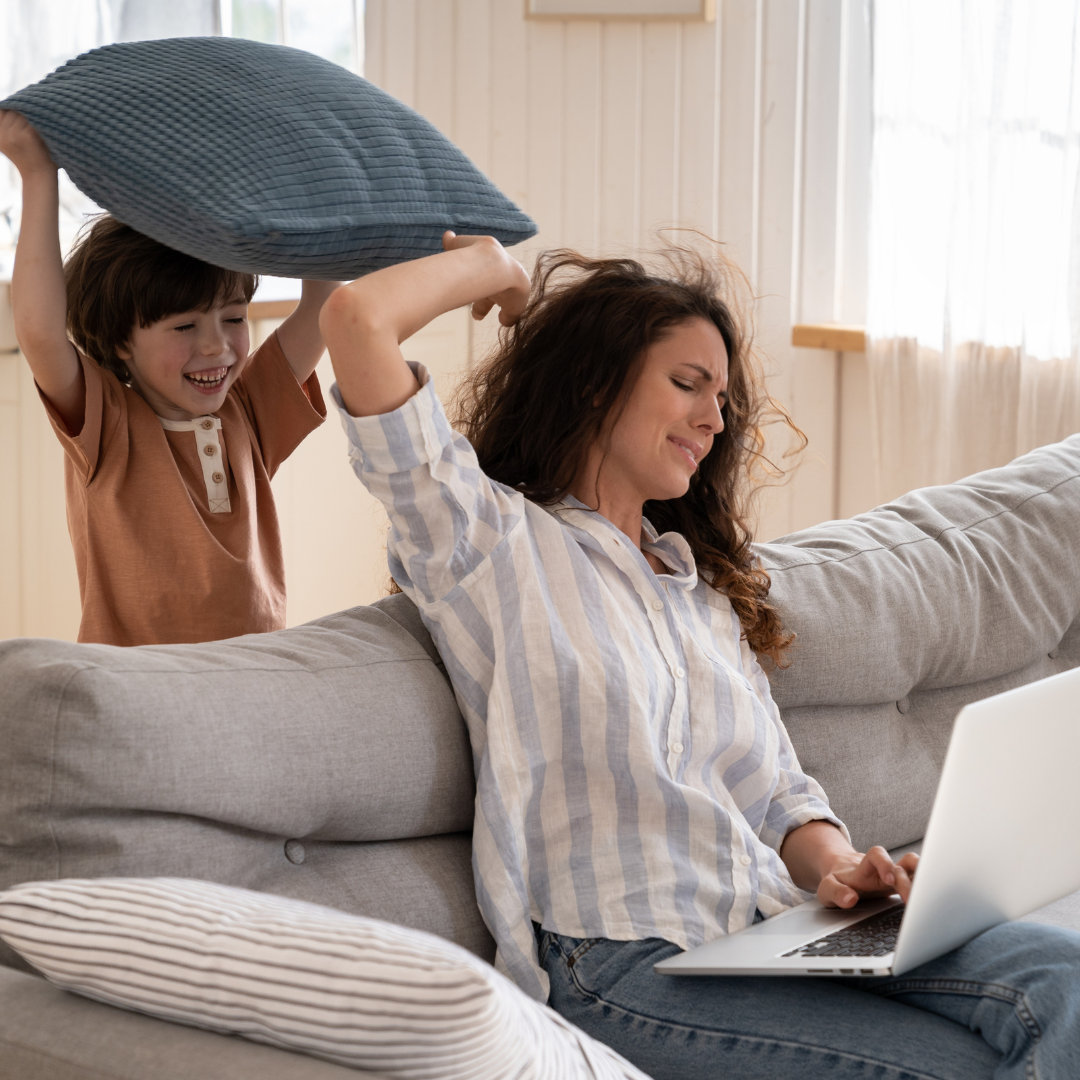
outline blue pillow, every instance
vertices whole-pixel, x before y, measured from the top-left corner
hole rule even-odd
[[[463,153],[417,113],[346,69],[301,50],[235,38],[193,37],[113,44],[87,52],[0,103],[0,107],[20,112],[37,128],[58,165],[87,196],[131,227],[191,256],[231,269],[282,276],[348,279],[373,269],[441,250],[441,232],[488,233],[510,245],[536,234],[536,225],[492,184]]]

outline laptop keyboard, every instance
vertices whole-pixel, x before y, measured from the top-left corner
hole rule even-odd
[[[884,956],[894,951],[900,924],[904,910],[903,904],[881,911],[843,928],[782,954],[786,957],[798,956],[810,957]]]

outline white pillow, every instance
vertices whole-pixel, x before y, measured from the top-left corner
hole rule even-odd
[[[629,1063],[530,998],[478,957],[434,935],[293,900],[207,882],[172,878],[103,878],[24,883],[0,893],[0,937],[54,984],[105,1002],[176,1021],[225,1032],[407,1080],[494,1080],[505,1077],[567,1080],[574,1077],[648,1080]]]

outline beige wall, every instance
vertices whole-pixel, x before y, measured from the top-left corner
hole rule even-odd
[[[691,226],[723,241],[751,278],[758,297],[758,338],[767,355],[771,389],[810,436],[810,450],[789,485],[766,493],[758,533],[767,538],[868,505],[864,375],[860,359],[789,346],[794,321],[860,321],[866,129],[843,105],[860,73],[859,26],[850,19],[862,6],[827,0],[720,0],[716,23],[527,21],[522,0],[367,0],[367,76],[427,116],[539,223],[540,235],[517,251],[527,263],[538,248],[569,245],[591,253],[632,251],[652,245],[658,227]],[[61,456],[19,357],[0,353],[0,636],[26,634],[73,637],[79,619],[74,572],[64,521]],[[340,426],[333,415],[285,465],[275,483],[285,542],[291,624],[379,596],[385,587],[384,519],[348,468]],[[412,355],[430,365],[443,387],[488,344],[488,330],[475,327],[464,313],[452,313],[410,345]],[[325,360],[320,373],[327,388],[332,380]]]

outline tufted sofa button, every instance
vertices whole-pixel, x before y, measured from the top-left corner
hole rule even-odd
[[[906,714],[910,711],[911,705],[909,696],[905,696],[897,701],[896,704],[897,711],[901,714]]]
[[[293,864],[299,865],[304,863],[306,855],[303,843],[295,839],[290,839],[285,842],[284,851],[286,858]]]

